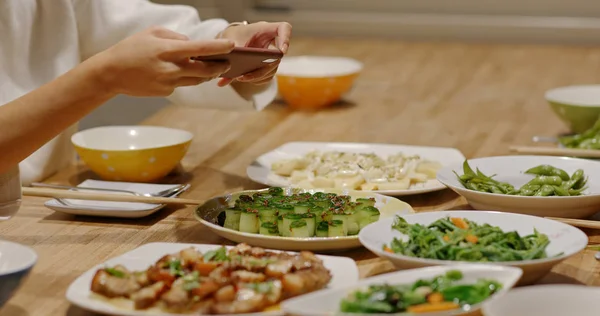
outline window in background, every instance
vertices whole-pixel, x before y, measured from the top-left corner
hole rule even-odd
[[[248,19],[252,21],[261,20],[288,20],[294,25],[294,34],[300,35],[329,36],[379,36],[424,39],[430,38],[441,39],[471,39],[555,42],[600,42],[600,1],[585,0],[399,0],[246,0],[252,3],[247,12]]]

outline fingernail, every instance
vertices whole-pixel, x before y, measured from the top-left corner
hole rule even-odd
[[[287,53],[287,49],[288,51],[289,45],[287,44],[283,44],[281,48],[281,50],[283,53]]]

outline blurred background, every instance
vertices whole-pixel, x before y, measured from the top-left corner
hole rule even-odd
[[[391,38],[413,40],[489,41],[523,43],[594,45],[600,43],[600,1],[594,0],[384,0],[154,0],[154,2],[165,4],[185,4],[197,8],[202,19],[224,18],[230,21],[287,21],[293,24],[295,37]],[[120,96],[101,107],[81,122],[80,129],[106,125],[119,125],[136,124],[168,104],[164,98],[135,98]]]

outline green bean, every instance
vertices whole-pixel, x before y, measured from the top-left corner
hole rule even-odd
[[[566,181],[570,179],[570,178],[567,172],[561,169],[554,167],[550,165],[541,165],[531,168],[524,172],[527,174],[531,174],[543,176],[557,176],[561,178],[561,180]]]
[[[553,186],[546,184],[545,184],[533,195],[538,196],[548,196],[552,195],[555,191]]]
[[[574,185],[575,185],[577,181],[575,180],[568,180],[570,181],[566,181],[561,184],[561,187],[566,190],[572,189]]]
[[[570,196],[569,191],[565,189],[560,186],[553,186],[554,190],[554,193],[559,196]]]
[[[571,187],[574,189],[579,189],[585,185],[584,173],[582,169],[579,169],[575,171],[571,177],[571,180],[575,182],[573,186]]]
[[[528,188],[523,189],[523,188],[519,190],[518,195],[523,196],[533,196],[536,192],[538,190],[535,190]]]
[[[559,176],[537,176],[537,177],[533,179],[529,182],[527,184],[548,185],[561,185],[563,181],[562,180]]]

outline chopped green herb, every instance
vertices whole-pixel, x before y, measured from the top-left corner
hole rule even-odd
[[[125,278],[126,276],[127,275],[123,272],[119,270],[112,268],[105,268],[104,270],[111,275],[120,278]]]
[[[183,286],[183,288],[187,291],[189,291],[199,287],[200,286],[199,277],[199,272],[197,271],[193,271],[193,272],[182,277],[183,281],[184,281]]]
[[[183,269],[182,271],[181,261],[178,259],[174,259],[169,262],[169,266],[170,274],[177,276],[183,276],[184,274]]]
[[[220,249],[208,251],[203,257],[203,260],[206,262],[213,261],[218,262],[222,262],[229,261],[229,258],[227,254],[227,250],[225,247],[221,247]]]

